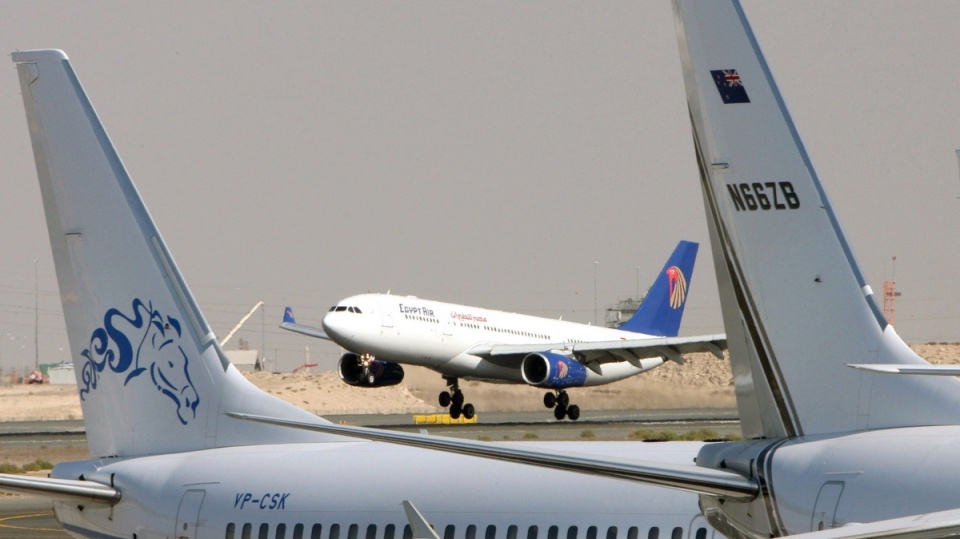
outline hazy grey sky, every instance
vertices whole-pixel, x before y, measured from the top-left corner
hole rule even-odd
[[[303,323],[318,324],[328,305],[356,292],[383,291],[588,322],[594,319],[594,263],[600,309],[646,287],[679,239],[702,242],[682,333],[722,332],[722,328],[669,1],[653,2],[323,2],[269,3],[9,2],[0,4],[0,51],[48,47],[65,49],[204,312],[221,336],[259,299],[266,301],[265,323],[256,315],[238,335],[260,348],[262,326],[266,351],[286,368],[300,364],[309,345],[312,360],[331,361],[340,355],[335,346],[276,330],[284,305],[292,305]],[[960,2],[752,0],[743,5],[859,259],[875,291],[891,276],[890,256],[897,255],[898,330],[907,341],[960,340],[960,253],[956,247],[960,189],[954,148],[960,147]],[[39,273],[41,363],[69,358],[30,145],[14,66],[0,68],[0,232],[0,366],[33,364],[34,259]]]

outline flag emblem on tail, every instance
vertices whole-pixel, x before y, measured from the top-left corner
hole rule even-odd
[[[724,104],[741,103],[751,103],[741,78],[736,69],[727,69],[725,70],[716,70],[710,71]]]
[[[668,283],[671,308],[676,309],[680,308],[684,304],[687,288],[687,281],[682,271],[676,266],[671,266],[665,271],[668,278]]]

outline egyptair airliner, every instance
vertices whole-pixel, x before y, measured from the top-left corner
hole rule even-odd
[[[637,539],[641,538],[710,539],[714,533],[699,514],[695,495],[612,479],[580,476],[564,470],[544,470],[460,455],[446,455],[243,420],[243,415],[258,414],[299,422],[330,423],[254,387],[226,358],[138,193],[65,53],[53,49],[14,52],[28,122],[90,452],[89,460],[57,464],[49,478],[0,474],[0,490],[50,498],[60,523],[73,537],[104,539],[405,539],[518,539]],[[698,444],[644,444],[617,442],[507,443],[521,451],[578,452],[616,461],[639,452],[663,464],[691,462]]]
[[[439,405],[449,408],[451,418],[474,418],[475,406],[466,401],[458,380],[464,379],[498,383],[525,384],[547,390],[542,401],[558,420],[580,418],[580,406],[571,403],[566,389],[606,384],[642,373],[663,364],[666,358],[681,361],[684,353],[709,350],[720,358],[726,345],[724,335],[677,337],[692,277],[698,244],[681,240],[661,271],[635,314],[617,329],[389,294],[363,294],[344,299],[329,309],[322,321],[322,329],[296,323],[291,307],[287,307],[281,328],[333,341],[348,351],[339,359],[338,370],[341,380],[353,386],[382,387],[400,383],[404,375],[402,364],[423,366],[442,374],[450,389],[439,394]]]

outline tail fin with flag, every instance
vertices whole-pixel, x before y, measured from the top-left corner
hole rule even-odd
[[[960,381],[955,379],[881,374],[850,368],[850,364],[927,364],[908,348],[885,319],[859,265],[738,1],[674,0],[674,10],[695,149],[699,168],[742,429],[746,437],[773,437],[844,432],[876,428],[957,423],[960,413]]]

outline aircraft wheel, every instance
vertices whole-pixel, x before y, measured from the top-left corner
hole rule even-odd
[[[460,390],[456,390],[452,396],[452,402],[459,407],[463,405],[464,401],[464,396]]]
[[[452,400],[450,393],[448,391],[444,391],[439,394],[439,402],[440,406],[445,408],[451,404]]]
[[[459,419],[462,412],[462,408],[460,404],[454,402],[450,407],[449,413],[452,419]]]
[[[463,417],[468,420],[474,419],[475,415],[475,407],[470,403],[468,403],[463,406]]]
[[[557,397],[557,401],[559,406],[566,408],[569,404],[569,397],[567,393],[562,390]]]
[[[570,405],[567,411],[567,415],[569,419],[575,421],[579,419],[580,415],[580,408],[576,405]]]
[[[563,420],[565,416],[567,411],[566,408],[559,405],[557,405],[554,409],[554,415],[555,419],[559,420]]]
[[[552,408],[556,406],[556,398],[555,394],[551,392],[547,392],[544,396],[543,401],[545,408]]]

